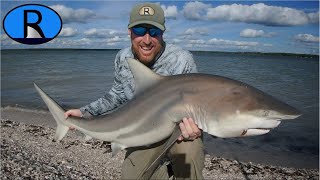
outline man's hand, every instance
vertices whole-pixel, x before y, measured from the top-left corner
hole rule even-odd
[[[79,109],[73,109],[66,111],[64,114],[65,119],[66,119],[70,116],[78,117],[82,117],[83,115]],[[72,127],[69,127],[70,130],[74,130],[76,128]]]
[[[194,140],[201,136],[202,132],[201,131],[198,127],[194,122],[192,118],[183,118],[182,122],[180,122],[179,126],[182,133],[182,134],[178,139],[178,141],[189,140]]]
[[[78,117],[82,117],[83,116],[80,110],[78,109],[73,109],[66,111],[64,114],[65,119],[66,119],[70,116]]]

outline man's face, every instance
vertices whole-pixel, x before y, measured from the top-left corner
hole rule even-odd
[[[128,31],[131,37],[132,48],[140,62],[148,66],[154,59],[161,50],[162,46],[162,40],[163,42],[162,36],[162,32],[155,35],[150,28],[154,28],[153,26],[147,25],[138,25],[138,27],[142,27],[142,28],[137,30],[143,30],[143,28],[147,28],[148,32],[143,35],[141,34],[135,33],[134,29],[129,29]]]

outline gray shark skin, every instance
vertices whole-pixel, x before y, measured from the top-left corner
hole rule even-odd
[[[200,129],[214,136],[225,138],[234,137],[252,136],[265,134],[279,125],[281,120],[290,119],[294,119],[301,115],[298,110],[253,87],[241,82],[224,77],[205,74],[187,74],[168,76],[166,77],[158,75],[142,64],[138,60],[128,58],[127,61],[133,75],[135,82],[135,97],[125,105],[119,108],[110,114],[89,119],[69,117],[66,121],[64,117],[65,110],[61,107],[40,88],[34,83],[35,88],[49,109],[57,123],[57,128],[54,140],[59,141],[64,137],[71,126],[89,136],[102,140],[112,142],[112,150],[114,155],[118,151],[128,147],[147,146],[165,139],[171,135],[176,125],[180,122],[183,117],[192,117]]]

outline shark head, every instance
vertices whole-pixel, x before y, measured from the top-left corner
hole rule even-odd
[[[212,134],[219,137],[231,137],[252,136],[265,134],[280,124],[282,120],[294,119],[300,116],[301,114],[297,109],[265,93],[253,87],[246,84],[231,80],[225,80],[222,85],[218,83],[219,88],[224,89],[219,91],[214,87],[213,91],[220,92],[217,96],[207,96],[206,98],[208,102],[206,107],[211,109],[207,111],[209,120],[207,121],[208,133]],[[213,83],[217,87],[217,82]]]
[[[133,75],[136,84],[135,95],[143,94],[145,90],[159,83],[167,90],[172,94],[172,98],[177,98],[181,100],[180,104],[178,103],[176,107],[170,110],[170,116],[174,122],[178,122],[184,117],[192,117],[203,131],[207,132],[212,135],[219,137],[230,137],[251,136],[265,134],[280,124],[281,120],[297,118],[301,114],[298,110],[251,86],[235,80],[219,76],[204,74],[186,74],[167,77],[160,76],[149,69],[136,60],[128,58],[128,63]]]

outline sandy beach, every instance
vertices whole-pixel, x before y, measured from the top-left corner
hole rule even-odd
[[[77,131],[70,131],[64,139],[60,142],[51,142],[55,131],[53,121],[50,120],[50,115],[46,112],[40,112],[36,118],[32,112],[25,111],[13,112],[15,111],[1,108],[1,179],[121,179],[121,167],[124,157],[125,151],[123,151],[112,158],[109,144],[105,142],[97,140],[91,140],[86,142]],[[302,169],[256,164],[249,162],[242,162],[206,155],[205,164],[205,168],[202,173],[206,179],[303,179],[319,179],[319,169]],[[47,122],[43,120],[47,118]],[[37,121],[37,118],[42,120]]]

